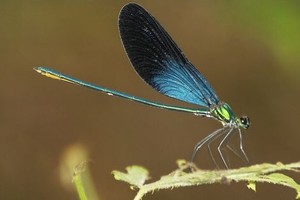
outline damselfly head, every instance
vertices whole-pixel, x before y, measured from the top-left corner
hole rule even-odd
[[[241,118],[240,116],[240,124],[244,129],[248,129],[250,125],[250,118],[246,116],[242,116]]]

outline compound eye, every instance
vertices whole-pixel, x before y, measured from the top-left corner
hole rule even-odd
[[[250,118],[246,116],[242,116],[240,119],[241,123],[245,129],[248,129],[250,125]]]

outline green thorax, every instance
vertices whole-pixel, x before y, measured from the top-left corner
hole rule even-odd
[[[222,124],[226,124],[231,122],[236,121],[237,118],[236,117],[230,106],[226,103],[222,103],[212,108],[210,112],[211,112],[212,116],[213,117],[220,121]]]

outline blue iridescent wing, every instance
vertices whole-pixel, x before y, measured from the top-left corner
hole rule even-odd
[[[149,14],[145,9],[138,5],[133,3],[131,3],[124,6],[120,13],[119,20],[119,29],[122,41],[128,56],[134,68],[141,78],[156,90],[164,95],[197,105],[208,107],[218,104],[219,100],[215,92],[208,82],[203,76],[188,60],[169,35],[154,17]]]

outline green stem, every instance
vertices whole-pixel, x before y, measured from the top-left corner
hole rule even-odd
[[[146,180],[148,178],[143,174],[141,172],[139,177],[137,172],[132,176],[132,172],[127,170],[128,173],[122,175],[126,178],[123,178],[118,174],[123,172],[118,172],[114,171],[115,179],[124,181],[140,189],[134,199],[135,200],[139,200],[148,193],[152,193],[161,189],[171,189],[179,187],[195,186],[207,184],[223,183],[238,182],[248,182],[248,188],[255,191],[256,183],[268,183],[277,184],[292,188],[296,190],[297,194],[296,199],[300,198],[300,185],[294,181],[291,177],[279,172],[286,171],[299,172],[300,166],[300,162],[288,164],[285,165],[281,163],[271,164],[266,163],[262,164],[254,165],[237,169],[219,170],[204,170],[196,169],[192,172],[186,172],[190,170],[191,164],[186,162],[180,161],[180,165],[178,161],[179,168],[173,172],[167,175],[160,178],[160,180],[151,183],[145,184],[134,184],[138,181],[132,181],[135,179],[140,180],[142,177],[142,180]],[[135,170],[131,169],[133,171]]]
[[[74,183],[79,196],[79,199],[82,200],[87,200],[87,197],[85,189],[83,185],[82,179],[81,177],[81,173],[77,173],[79,174],[75,174],[73,178]]]

